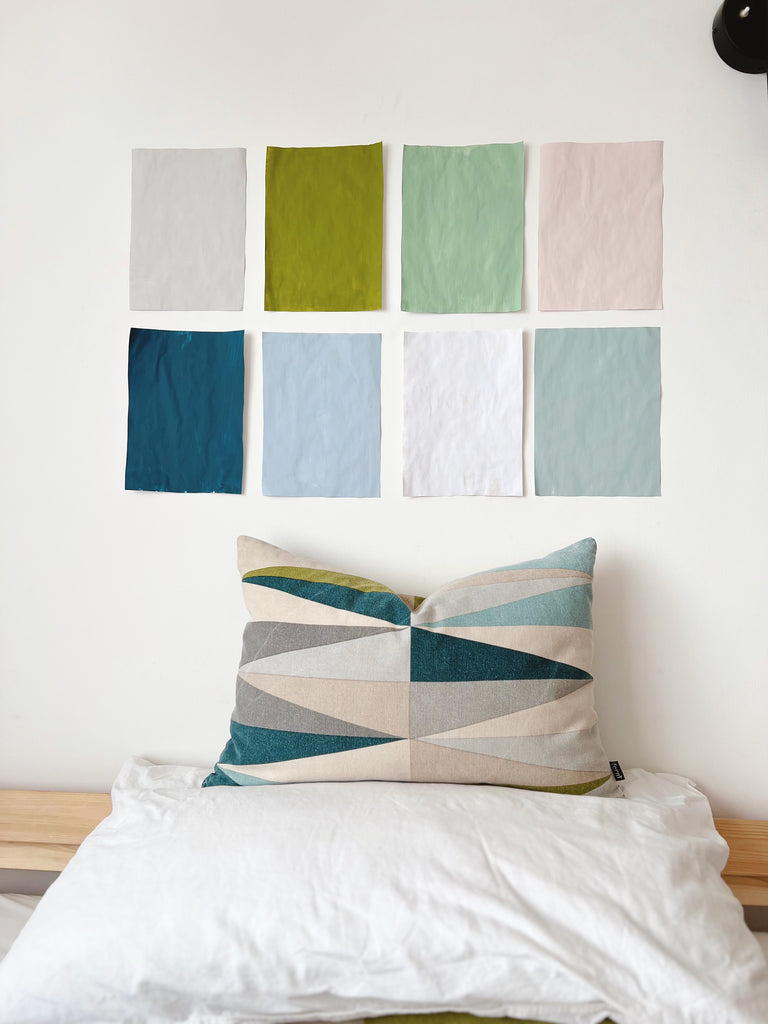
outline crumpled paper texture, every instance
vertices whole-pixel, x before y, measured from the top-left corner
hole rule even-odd
[[[404,354],[404,385],[403,494],[410,496],[466,495],[522,495],[522,421],[523,375],[522,333],[519,329],[503,331],[429,332],[406,332]]]

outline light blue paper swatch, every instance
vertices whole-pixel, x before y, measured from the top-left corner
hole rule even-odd
[[[660,329],[653,327],[539,330],[535,334],[535,486],[537,495],[609,495],[654,496],[661,494],[660,443]]]
[[[264,426],[262,488],[264,496],[378,497],[380,493],[380,398],[381,336],[377,334],[319,334],[263,333],[263,404]]]

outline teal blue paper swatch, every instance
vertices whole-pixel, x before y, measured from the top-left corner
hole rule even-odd
[[[535,487],[537,495],[607,495],[652,496],[661,494],[660,443],[660,328],[642,327],[638,328],[538,329],[535,336]]]
[[[130,333],[128,377],[129,385],[128,437],[125,482],[126,490],[241,493],[243,465],[244,331],[192,332],[133,328]]]

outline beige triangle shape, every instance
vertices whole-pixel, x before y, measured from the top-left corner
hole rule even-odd
[[[238,538],[237,546],[238,568],[241,578],[248,572],[264,568],[287,566],[320,569],[327,569],[321,563],[293,554],[259,539],[243,535]]]
[[[412,740],[411,763],[412,782],[450,782],[470,784],[486,783],[500,785],[535,786],[555,787],[581,784],[601,778],[603,773],[591,771],[576,771],[528,764],[521,762],[442,747],[417,740]]]
[[[516,581],[544,579],[562,579],[579,577],[584,580],[592,580],[590,574],[576,570],[551,568],[549,569],[536,569],[502,570],[480,574],[455,581],[441,588],[444,591],[500,583],[511,583]]]
[[[441,739],[480,738],[549,735],[587,730],[596,725],[597,717],[594,707],[594,682],[589,682],[582,687],[556,700],[492,719],[456,729],[421,737],[424,741]]]
[[[375,780],[410,781],[410,740],[404,739],[350,750],[261,765],[220,765],[223,768],[275,783],[334,781],[356,781]]]
[[[406,681],[346,680],[261,674],[241,671],[240,676],[251,685],[272,695],[317,712],[367,728],[397,736],[407,737],[409,730],[409,695],[410,683]]]
[[[244,583],[243,593],[247,609],[252,619],[258,621],[271,621],[315,625],[386,626],[394,630],[407,627],[398,626],[388,621],[318,603],[274,588]]]

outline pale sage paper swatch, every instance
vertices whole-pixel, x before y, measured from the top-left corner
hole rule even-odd
[[[656,327],[631,328],[538,329],[535,336],[535,480],[536,495],[616,495],[653,496],[661,494],[660,441],[660,330]]]
[[[406,332],[404,350],[404,452],[403,493],[407,496],[468,495],[522,495],[522,420],[523,374],[522,332],[518,329],[502,331],[430,332]]]
[[[246,149],[133,149],[130,269],[130,308],[137,310],[242,310],[244,295],[246,206]]]
[[[662,308],[662,169],[663,145],[662,141],[619,143],[549,143],[541,147],[540,187],[538,304],[539,310],[621,310]]]
[[[521,307],[523,260],[524,181],[524,146],[522,142],[511,144],[494,144],[459,147],[447,146],[405,146],[403,156],[402,197],[403,204],[401,253],[402,267],[401,309],[408,311],[440,313],[518,311]]]

